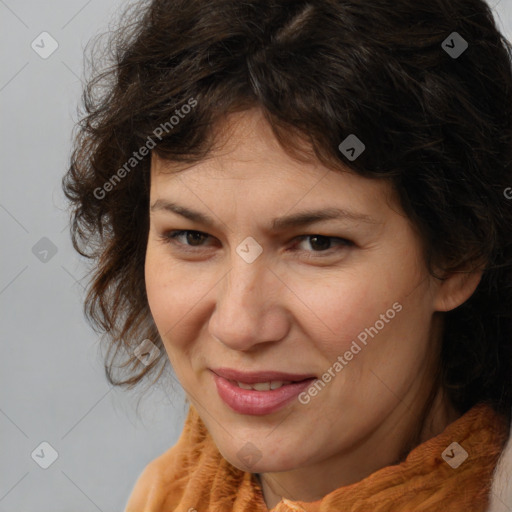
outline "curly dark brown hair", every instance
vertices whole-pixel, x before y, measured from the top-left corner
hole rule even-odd
[[[397,191],[403,208],[423,237],[427,267],[464,272],[484,261],[485,271],[476,292],[463,305],[445,314],[440,371],[443,385],[457,410],[464,412],[477,402],[487,401],[508,415],[512,401],[512,184],[512,46],[499,31],[489,6],[482,0],[157,0],[133,4],[125,12],[120,26],[108,33],[107,64],[101,71],[93,68],[83,95],[84,114],[76,129],[70,167],[62,182],[71,210],[71,232],[74,248],[97,264],[91,268],[85,311],[89,322],[108,340],[105,367],[109,383],[131,387],[159,368],[158,379],[168,361],[149,309],[145,290],[144,265],[148,232],[150,153],[178,162],[197,162],[209,155],[214,145],[214,128],[227,114],[260,107],[282,147],[297,158],[305,158],[304,145],[297,142],[307,140],[311,154],[331,169],[348,168],[365,177],[389,180]],[[162,350],[161,357],[146,367],[134,356],[134,348],[148,337]],[[350,134],[356,134],[367,148],[355,161],[348,160],[337,147]]]

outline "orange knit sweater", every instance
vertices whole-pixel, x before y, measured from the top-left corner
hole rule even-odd
[[[508,423],[488,405],[479,404],[447,427],[442,433],[413,449],[402,463],[380,469],[357,483],[339,488],[318,501],[305,502],[282,499],[270,512],[288,512],[295,511],[320,512],[484,512],[487,506],[492,473],[508,436]],[[125,512],[268,512],[256,475],[239,470],[222,457],[194,407],[190,405],[183,431],[177,443],[147,466],[138,479],[128,501]]]

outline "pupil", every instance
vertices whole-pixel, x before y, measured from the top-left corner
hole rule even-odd
[[[188,232],[187,235],[187,241],[188,241],[190,245],[199,245],[199,244],[202,240],[203,234],[202,234],[198,232]],[[194,241],[198,242],[198,244],[194,244]]]
[[[312,236],[310,241],[312,249],[323,250],[328,249],[330,244],[330,241],[328,237],[320,236]],[[318,241],[320,241],[319,245]]]

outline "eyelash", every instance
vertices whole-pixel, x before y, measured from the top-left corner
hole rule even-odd
[[[174,230],[168,231],[158,237],[165,243],[186,247],[185,252],[195,252],[204,248],[204,246],[192,246],[185,244],[176,241],[179,237],[188,233],[197,233],[211,238],[211,236],[203,232],[195,230]],[[342,238],[316,234],[310,234],[308,235],[302,235],[295,237],[301,241],[309,238],[318,237],[325,239],[338,241],[343,249],[349,247],[356,245],[352,241]],[[332,247],[325,250],[315,251],[301,251],[299,252],[312,253],[316,253],[320,255],[332,255]],[[318,256],[309,256],[314,258]]]

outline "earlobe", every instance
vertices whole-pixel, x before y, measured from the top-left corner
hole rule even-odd
[[[464,303],[472,296],[481,280],[483,273],[483,269],[479,268],[469,271],[453,271],[447,274],[438,287],[437,294],[435,301],[435,310],[447,312],[456,308]]]

